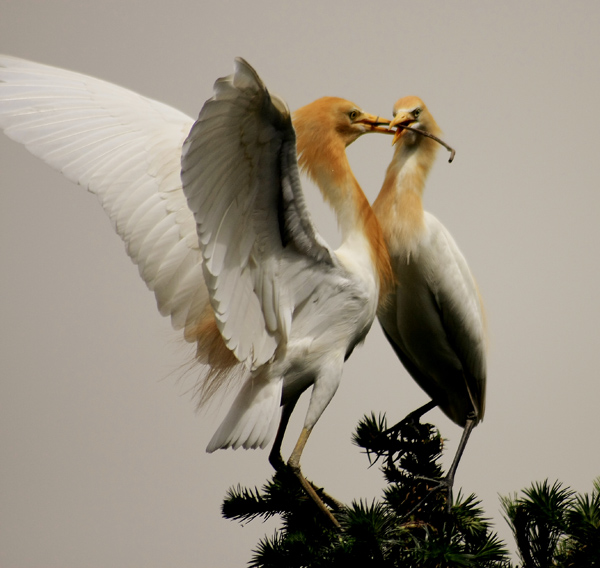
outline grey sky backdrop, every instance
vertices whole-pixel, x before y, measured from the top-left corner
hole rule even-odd
[[[473,435],[458,473],[457,487],[479,496],[502,537],[512,541],[497,499],[547,477],[587,492],[600,472],[599,432],[600,212],[600,4],[596,2],[408,2],[244,1],[3,0],[0,21],[0,51],[93,75],[130,88],[196,116],[217,78],[232,72],[234,56],[245,56],[272,90],[286,99],[292,110],[323,95],[345,96],[372,113],[390,116],[393,102],[410,93],[423,98],[458,154],[450,166],[443,148],[428,183],[424,204],[452,231],[478,280],[486,302],[490,333],[487,415]],[[0,457],[0,566],[5,567],[224,567],[245,565],[258,538],[273,531],[275,523],[240,525],[220,518],[220,503],[232,484],[260,485],[272,474],[265,451],[222,451],[209,456],[203,451],[227,406],[197,416],[188,392],[195,373],[184,373],[191,352],[158,314],[154,302],[95,198],[70,183],[8,139],[0,137]],[[384,411],[394,421],[428,400],[401,367],[375,324],[366,342],[347,362],[341,387],[313,433],[303,457],[304,473],[343,501],[381,496],[381,475],[349,441],[354,427],[364,413]],[[370,200],[376,197],[392,152],[389,137],[366,136],[349,149],[352,166]],[[436,410],[428,415],[449,441],[444,463],[449,464],[462,431]],[[318,224],[331,242],[337,233],[318,195],[309,201]],[[297,409],[284,449],[289,454],[307,405]]]

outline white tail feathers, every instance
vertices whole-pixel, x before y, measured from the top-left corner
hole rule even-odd
[[[248,449],[265,448],[274,436],[279,422],[281,411],[282,380],[274,380],[257,376],[248,379],[237,396],[227,415],[215,433],[207,446],[206,450],[209,454],[218,449],[225,449],[230,448],[237,449],[241,447]]]

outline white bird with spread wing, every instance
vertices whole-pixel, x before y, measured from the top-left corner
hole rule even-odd
[[[448,472],[447,484],[451,488],[458,463],[473,427],[482,420],[485,412],[486,354],[483,307],[476,283],[463,256],[449,232],[435,216],[423,210],[422,195],[426,179],[437,153],[440,130],[425,104],[418,97],[404,97],[395,104],[392,125],[398,127],[393,141],[396,147],[381,190],[372,207],[382,225],[397,282],[397,288],[381,306],[378,317],[386,336],[406,369],[433,400],[411,415],[416,418],[437,405],[451,420],[465,429],[456,456]],[[404,127],[416,128],[435,137],[431,138]]]
[[[390,131],[377,126],[385,122],[342,99],[323,98],[299,110],[295,116],[299,161],[336,211],[342,234],[342,245],[333,252],[316,232],[305,206],[299,180],[295,133],[287,106],[280,98],[270,96],[261,80],[246,62],[237,59],[234,75],[217,81],[213,98],[206,102],[197,121],[167,106],[117,86],[87,76],[6,56],[0,56],[0,124],[5,133],[75,182],[96,194],[149,288],[155,292],[160,313],[168,316],[189,342],[198,342],[198,360],[212,365],[205,393],[209,396],[227,376],[245,366],[249,375],[227,416],[209,443],[208,451],[226,447],[265,448],[280,425],[269,460],[277,467],[281,466],[280,447],[289,417],[301,393],[313,385],[304,427],[289,462],[310,495],[317,496],[300,472],[300,457],[309,434],[340,384],[343,362],[366,335],[375,317],[380,289],[387,289],[393,276],[379,224],[351,171],[344,148],[365,132]]]
[[[334,98],[320,99],[295,112],[298,143],[286,104],[276,96],[271,97],[255,72],[243,61],[237,60],[235,74],[215,83],[215,96],[205,104],[184,146],[182,161],[183,188],[196,221],[204,259],[204,274],[218,326],[227,346],[239,360],[251,360],[251,373],[207,449],[266,446],[281,423],[270,458],[275,467],[281,462],[279,451],[287,421],[302,391],[313,386],[303,430],[288,462],[310,494],[315,493],[301,475],[298,461],[311,431],[338,388],[345,359],[365,337],[376,314],[380,289],[391,282],[391,268],[381,229],[350,168],[344,148],[366,132],[377,131],[381,121],[347,101]],[[342,233],[342,245],[333,252],[318,235],[306,210],[300,186],[296,147],[300,162],[335,210]],[[280,403],[284,411],[279,421]]]

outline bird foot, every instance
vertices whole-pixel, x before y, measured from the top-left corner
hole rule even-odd
[[[323,502],[331,509],[336,512],[343,510],[345,506],[342,502],[336,499],[330,495],[321,488],[317,487],[312,481],[307,480],[315,491],[319,493]]]
[[[435,485],[429,489],[430,495],[439,490],[447,490],[447,512],[450,513],[452,507],[453,501],[453,494],[454,476],[447,476],[440,478],[435,479],[422,476],[415,476],[415,478],[427,481]]]
[[[409,512],[404,515],[404,518],[408,518],[419,509],[423,506],[426,501],[437,491],[441,489],[446,489],[448,492],[446,513],[447,511],[448,515],[451,511],[452,503],[452,489],[453,481],[447,477],[441,478],[431,478],[423,476],[416,476],[413,478],[427,481],[435,485],[432,487],[428,488],[428,492]]]
[[[327,494],[322,489],[318,488],[311,482],[305,478],[300,469],[299,465],[288,462],[288,466],[297,478],[305,491],[311,498],[320,510],[337,530],[341,530],[341,526],[333,514],[331,510],[338,511],[343,508],[343,504]]]

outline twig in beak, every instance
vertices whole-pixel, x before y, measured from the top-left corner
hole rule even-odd
[[[426,131],[412,127],[401,124],[397,124],[396,127],[412,131],[428,137],[434,140],[446,148],[450,153],[449,164],[453,161],[455,154],[455,150],[446,143],[436,136]]]

